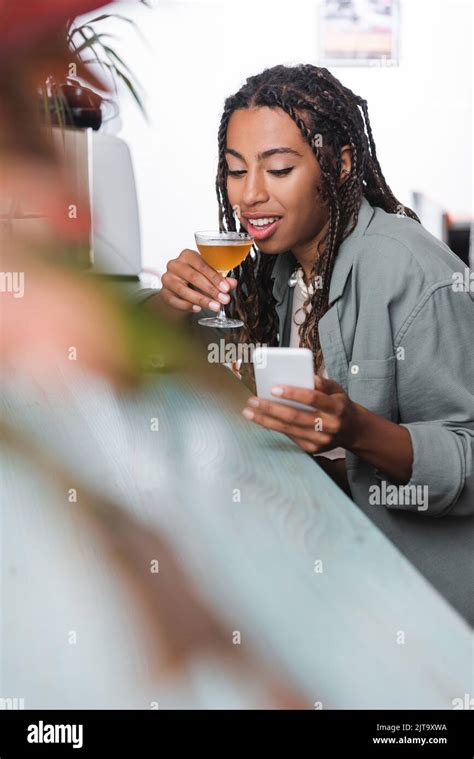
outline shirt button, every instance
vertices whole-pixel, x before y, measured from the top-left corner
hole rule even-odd
[[[351,367],[351,373],[354,374],[354,375],[359,373],[359,366],[355,364],[354,363]]]

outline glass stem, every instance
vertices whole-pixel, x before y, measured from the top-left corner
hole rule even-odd
[[[221,322],[223,322],[227,320],[225,309],[223,304],[221,304],[220,310],[218,314],[217,319]],[[219,273],[224,277],[226,277],[229,272],[228,270],[219,270]]]

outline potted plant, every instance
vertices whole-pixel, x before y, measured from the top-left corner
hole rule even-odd
[[[93,89],[78,77],[75,62],[68,64],[61,76],[50,74],[39,89],[40,106],[44,121],[52,125],[83,128],[90,127],[95,130],[99,129],[104,119],[117,115],[118,109],[116,102],[106,97],[103,89],[99,88]],[[146,118],[146,112],[140,92],[140,87],[132,71],[114,47],[110,34],[99,29],[103,22],[109,19],[117,19],[136,27],[135,21],[119,13],[104,13],[78,24],[74,18],[69,18],[60,33],[74,57],[87,66],[94,65],[98,66],[105,79],[117,94],[117,84],[122,82]],[[149,6],[147,0],[138,0],[142,4]]]

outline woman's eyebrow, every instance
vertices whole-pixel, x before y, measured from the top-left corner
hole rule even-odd
[[[257,154],[257,160],[262,160],[276,154],[290,154],[302,157],[301,153],[294,149],[290,147],[275,147],[267,150],[261,153]],[[226,148],[225,152],[230,154],[239,159],[245,161],[244,157],[237,151],[230,148]]]

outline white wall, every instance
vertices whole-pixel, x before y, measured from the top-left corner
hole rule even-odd
[[[310,0],[221,0],[207,1],[156,0],[153,10],[121,4],[120,11],[136,20],[147,43],[125,25],[106,22],[112,32],[120,33],[121,40],[115,43],[146,90],[150,124],[145,123],[127,94],[120,94],[123,124],[120,135],[129,142],[133,153],[139,193],[144,265],[163,270],[167,261],[186,246],[193,246],[193,229],[213,227],[218,220],[214,184],[217,151],[216,136],[219,117],[225,97],[237,89],[247,76],[278,63],[318,62],[317,3]],[[332,72],[345,84],[367,100],[380,161],[387,180],[402,203],[410,204],[412,190],[422,191],[451,212],[470,213],[472,204],[472,0],[401,0],[400,67],[332,68]]]

